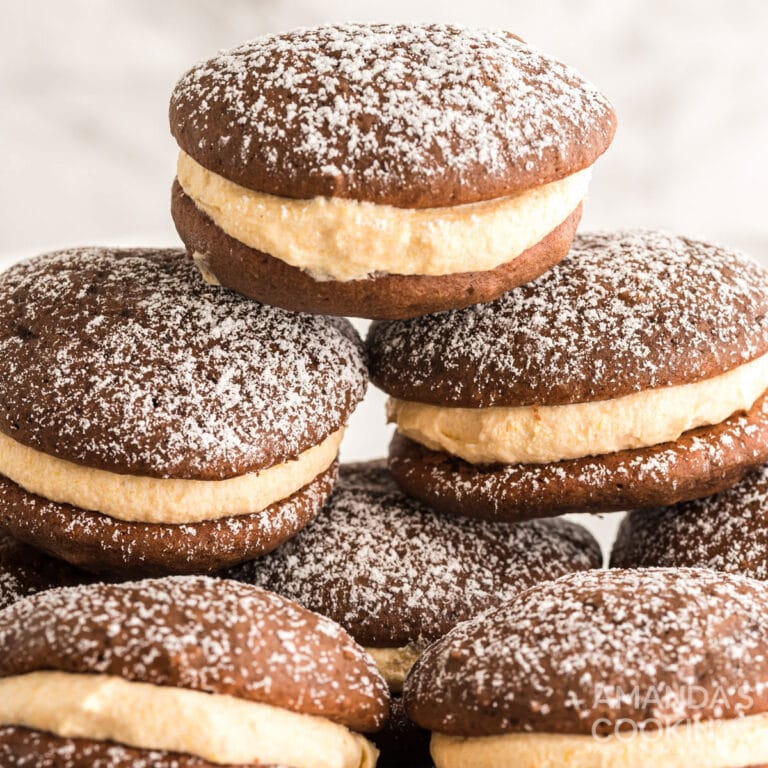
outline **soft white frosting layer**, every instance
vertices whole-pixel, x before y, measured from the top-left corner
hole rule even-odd
[[[411,668],[418,659],[423,651],[422,647],[415,645],[408,645],[400,647],[365,647],[366,651],[371,657],[393,693],[402,693],[404,682]]]
[[[344,429],[340,429],[293,460],[260,471],[222,480],[165,479],[121,474],[83,466],[50,455],[21,444],[0,432],[0,473],[30,492],[56,502],[71,504],[81,509],[96,511],[115,519],[151,523],[176,524],[191,523],[259,512],[272,504],[289,497],[331,466],[337,455]]]
[[[345,281],[364,278],[374,273],[417,275],[439,275],[490,270],[511,261],[558,227],[584,200],[591,175],[591,168],[565,178],[509,197],[458,206],[423,209],[407,209],[345,199],[318,197],[303,201],[251,191],[207,170],[182,151],[178,158],[177,177],[185,193],[228,235],[248,246],[309,272],[315,279]]]
[[[293,768],[374,768],[378,750],[363,737],[325,718],[296,713],[281,708],[228,696],[127,681],[119,677],[43,671],[0,679],[0,725],[14,725],[48,732],[61,737],[112,741],[135,748],[163,750],[194,755],[216,764],[272,764],[289,765]]]
[[[768,387],[768,354],[718,376],[694,383],[644,391],[609,400],[554,406],[471,408],[452,408],[392,399],[388,403],[388,416],[402,434],[432,449],[444,451],[473,463],[540,464],[646,447],[676,440],[685,432],[700,426],[718,424],[736,412],[749,410]]]
[[[711,721],[665,729],[599,738],[585,735],[568,735],[537,733],[518,733],[487,737],[463,738],[433,733],[430,750],[437,768],[596,768],[739,768],[768,763],[768,715],[762,714],[733,719]]]

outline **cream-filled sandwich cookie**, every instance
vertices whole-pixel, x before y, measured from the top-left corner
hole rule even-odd
[[[285,766],[289,768],[374,768],[377,749],[359,733],[380,729],[388,714],[388,691],[373,662],[340,626],[277,595],[242,583],[202,577],[184,576],[111,585],[94,585],[59,589],[29,597],[0,612],[0,762],[4,767],[129,768],[151,764],[155,768],[198,768],[260,766]]]
[[[227,290],[206,285],[180,250],[89,248],[51,253],[15,266],[0,276],[0,525],[18,539],[86,569],[113,576],[213,571],[265,553],[302,528],[319,510],[333,487],[337,452],[346,421],[366,388],[366,373],[360,341],[347,321],[290,313],[253,302]]]
[[[423,654],[406,680],[405,707],[410,718],[432,731],[431,750],[436,768],[555,768],[646,768],[655,764],[668,768],[756,768],[768,764],[768,636],[764,621],[768,600],[762,581],[700,569],[642,569],[577,572],[525,591],[500,608],[455,628]]]
[[[390,467],[401,488],[441,511],[486,518],[515,520],[579,511],[595,512],[669,504],[714,493],[735,484],[748,471],[768,459],[768,272],[741,254],[700,241],[649,231],[578,234],[569,257],[533,283],[513,289],[494,302],[406,321],[374,323],[368,341],[372,380],[391,396],[388,411],[398,430],[390,449]]]
[[[263,36],[194,66],[176,85],[170,103],[170,128],[181,150],[172,195],[172,212],[179,234],[205,277],[262,301],[294,310],[377,318],[404,318],[491,300],[510,288],[535,278],[566,255],[578,222],[594,162],[609,146],[615,130],[615,113],[605,97],[571,68],[534,49],[509,32],[473,30],[449,25],[345,24]]]
[[[670,506],[633,511],[623,519],[611,556],[611,564],[615,567],[661,566],[666,567],[707,567],[720,571],[738,573],[762,580],[768,580],[768,466],[764,466],[746,475],[740,483],[719,494]]]
[[[333,496],[312,524],[274,552],[225,572],[227,576],[273,590],[340,623],[370,654],[398,699],[407,673],[424,648],[458,624],[496,606],[534,584],[573,571],[599,567],[602,561],[599,546],[585,528],[562,520],[532,521],[515,525],[498,522],[478,522],[438,515],[398,490],[383,461],[343,465]],[[410,726],[396,705],[388,725],[375,739],[382,753],[380,765],[399,765],[407,755],[413,764],[429,763],[424,734]]]

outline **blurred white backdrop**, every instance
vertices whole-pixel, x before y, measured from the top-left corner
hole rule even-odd
[[[653,226],[706,237],[740,247],[768,261],[768,63],[764,54],[768,32],[768,3],[763,0],[449,0],[382,0],[353,4],[339,0],[66,0],[3,1],[0,31],[0,96],[3,106],[0,135],[3,163],[0,190],[0,266],[47,249],[84,244],[174,244],[178,242],[167,210],[176,152],[168,133],[166,112],[169,94],[178,76],[196,60],[265,32],[332,21],[443,21],[506,28],[580,69],[612,98],[620,118],[616,142],[597,167],[584,222],[585,227]],[[343,454],[347,460],[383,455],[390,432],[383,422],[383,396],[372,391],[351,424]],[[590,522],[606,544],[616,520]]]

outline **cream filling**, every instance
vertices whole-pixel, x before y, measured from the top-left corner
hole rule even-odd
[[[659,730],[618,734],[603,738],[581,735],[518,733],[486,737],[464,738],[434,733],[431,742],[432,757],[437,768],[555,768],[650,768],[657,765],[666,768],[731,768],[768,763],[768,715],[760,714],[733,719],[708,721]]]
[[[217,764],[270,764],[289,765],[293,768],[374,768],[378,752],[374,746],[361,736],[325,718],[297,713],[273,706],[229,696],[127,681],[119,677],[44,671],[0,679],[0,725],[13,725],[48,732],[60,737],[110,741],[140,749],[159,750],[189,754]]]
[[[182,151],[177,163],[177,178],[183,190],[220,229],[240,242],[310,273],[315,279],[345,281],[365,278],[373,273],[416,275],[441,275],[477,271],[487,271],[511,261],[555,230],[584,200],[591,175],[590,168],[554,182],[512,196],[458,206],[423,209],[409,209],[331,197],[317,197],[305,200],[281,197],[250,190],[207,170]]]
[[[374,662],[387,683],[391,692],[396,693],[402,693],[404,682],[411,668],[423,652],[423,647],[416,645],[406,645],[408,646],[383,648],[379,647],[370,647],[364,648]]]
[[[540,464],[646,447],[676,440],[685,432],[700,426],[718,424],[738,411],[747,411],[768,388],[768,354],[718,376],[695,383],[648,390],[609,400],[553,406],[470,408],[450,408],[390,398],[387,407],[389,420],[396,423],[398,432],[431,449],[448,452],[471,463]]]
[[[317,445],[300,454],[296,459],[260,471],[222,480],[165,479],[121,474],[83,466],[55,457],[21,444],[0,432],[0,473],[30,492],[52,501],[70,504],[81,509],[96,511],[118,520],[168,524],[183,524],[243,515],[258,512],[298,491],[331,466],[337,456],[343,433],[343,427]]]

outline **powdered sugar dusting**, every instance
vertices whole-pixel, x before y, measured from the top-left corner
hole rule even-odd
[[[634,512],[623,521],[612,557],[612,564],[619,566],[641,565],[652,566],[700,566],[726,572],[737,573],[763,580],[768,578],[768,466],[764,466],[750,474],[736,486],[719,494],[669,507]]]
[[[385,683],[361,648],[336,624],[281,597],[249,585],[223,580],[186,576],[109,585],[93,585],[52,590],[24,599],[0,612],[0,677],[46,669],[121,676],[129,680],[232,695],[255,701],[275,703],[292,710],[328,716],[351,724],[366,720],[380,722],[386,710],[388,695]]]
[[[0,570],[0,608],[6,607],[27,594],[21,581],[17,574],[4,570]]]
[[[516,526],[457,519],[439,515],[399,492],[382,462],[342,466],[340,481],[329,504],[313,524],[271,554],[235,569],[227,575],[276,591],[337,621],[359,641],[368,646],[394,646],[433,641],[457,623],[495,606],[536,582],[575,570],[597,567],[601,561],[598,545],[584,527],[563,521],[534,521]]]
[[[292,313],[258,304],[227,290],[206,285],[181,251],[83,249],[56,252],[13,267],[0,277],[0,429],[21,442],[69,460],[108,469],[164,477],[223,478],[292,459],[342,426],[366,389],[365,367],[356,334],[345,320]]]
[[[641,390],[697,381],[723,372],[768,352],[768,274],[744,255],[703,242],[647,230],[578,234],[568,258],[533,282],[513,289],[495,302],[409,320],[374,324],[369,335],[373,380],[396,397],[438,404],[471,407],[570,403],[615,397]]]
[[[425,652],[406,684],[406,707],[434,705],[444,716],[437,730],[452,732],[463,719],[473,718],[476,729],[472,734],[525,730],[588,733],[600,717],[612,725],[622,716],[639,723],[652,716],[663,725],[687,718],[733,717],[750,709],[749,695],[756,712],[764,708],[768,673],[766,617],[768,598],[761,583],[746,578],[703,570],[652,569],[633,571],[591,571],[571,574],[528,590],[494,612],[461,625]],[[696,685],[707,695],[687,705],[686,689]],[[716,702],[713,694],[718,685],[725,689]],[[632,691],[640,691],[640,703],[635,705]]]
[[[534,50],[508,32],[475,30],[447,25],[344,24],[263,36],[194,66],[177,84],[171,101],[172,129],[198,145],[186,148],[194,156],[195,150],[233,153],[243,166],[256,165],[268,174],[323,176],[353,188],[360,183],[386,189],[410,180],[419,186],[452,173],[470,185],[474,175],[505,175],[512,169],[528,173],[546,156],[561,157],[565,147],[585,142],[597,131],[606,147],[613,130],[608,100],[569,67]]]

